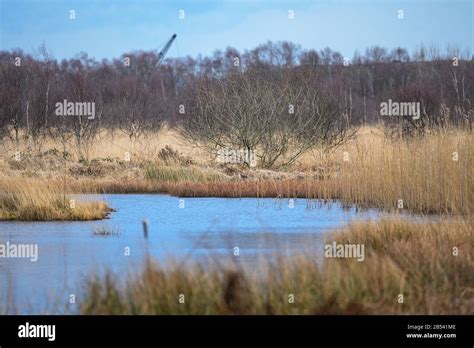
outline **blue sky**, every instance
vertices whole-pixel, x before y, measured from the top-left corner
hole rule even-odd
[[[454,44],[473,53],[473,34],[474,0],[412,0],[406,1],[384,0],[345,0],[341,1],[317,0],[288,1],[278,0],[227,0],[149,1],[116,0],[110,1],[0,0],[0,49],[20,48],[30,53],[44,41],[56,59],[69,58],[82,51],[97,59],[118,57],[123,53],[133,50],[147,50],[159,48],[175,32],[179,37],[169,52],[169,56],[208,55],[215,50],[233,46],[240,50],[249,49],[268,40],[288,40],[299,44],[304,48],[320,49],[328,46],[339,51],[350,58],[357,48],[361,53],[369,46],[377,44],[389,48],[399,46],[406,47],[411,51],[422,42],[427,45],[434,44],[444,50],[448,44]],[[76,20],[69,20],[69,10],[76,10]],[[292,21],[288,19],[288,10],[294,10],[295,17]],[[179,20],[179,9],[185,10],[185,20]],[[404,19],[398,19],[398,10],[404,10]]]

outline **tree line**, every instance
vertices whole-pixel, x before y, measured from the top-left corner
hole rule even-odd
[[[117,59],[97,61],[82,53],[71,59],[57,61],[43,44],[33,55],[20,50],[0,51],[0,138],[9,137],[16,143],[26,140],[38,143],[47,136],[75,139],[79,147],[94,138],[99,130],[122,131],[133,141],[160,128],[165,120],[181,129],[192,139],[206,142],[213,148],[225,146],[260,147],[264,149],[261,161],[270,166],[294,147],[304,150],[319,142],[330,146],[338,144],[351,126],[382,121],[391,126],[399,126],[405,134],[422,133],[431,128],[452,126],[472,128],[474,85],[474,62],[456,47],[449,47],[443,54],[435,47],[420,46],[411,54],[404,48],[387,49],[378,46],[368,47],[362,55],[358,51],[350,59],[329,48],[305,50],[292,42],[266,42],[243,53],[231,47],[208,56],[168,58],[158,65],[158,52],[140,51],[126,53]],[[420,102],[422,116],[416,121],[409,117],[381,117],[380,104],[390,99],[405,102]],[[55,114],[55,105],[63,100],[95,103],[96,116],[93,120],[85,116],[63,116]],[[288,156],[291,162],[297,151]]]

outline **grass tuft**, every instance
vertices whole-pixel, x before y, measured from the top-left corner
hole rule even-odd
[[[208,183],[221,182],[226,180],[226,176],[218,171],[209,169],[194,167],[167,166],[155,165],[148,165],[145,170],[145,178],[148,180],[163,182],[181,182],[204,183]]]
[[[56,181],[38,180],[19,178],[6,178],[0,181],[0,220],[46,221],[61,220],[98,220],[107,217],[111,210],[105,202],[93,201],[75,201],[71,204],[70,195],[64,195],[62,185]]]

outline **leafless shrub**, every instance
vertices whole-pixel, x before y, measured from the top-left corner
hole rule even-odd
[[[294,74],[289,71],[281,74],[266,74],[253,71],[241,74],[235,74],[225,79],[200,79],[194,87],[191,111],[184,121],[184,132],[188,137],[204,144],[214,153],[223,148],[242,149],[255,152],[260,166],[265,168],[289,165],[310,148],[318,144],[328,148],[340,144],[344,139],[349,121],[343,114],[339,104],[323,89],[317,76],[309,71]]]
[[[168,145],[167,145],[163,148],[162,148],[158,154],[158,159],[164,163],[166,165],[181,165],[188,166],[193,164],[194,162],[188,157],[183,156],[179,152]]]

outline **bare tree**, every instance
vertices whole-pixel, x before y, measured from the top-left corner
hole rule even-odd
[[[261,166],[266,168],[291,164],[306,151],[317,144],[329,147],[339,144],[343,139],[348,125],[337,103],[316,83],[317,77],[309,72],[303,72],[297,77],[287,73],[270,76],[254,71],[232,76],[224,80],[214,79],[203,79],[197,82],[194,92],[194,98],[191,110],[184,122],[184,131],[187,136],[205,145],[214,153],[223,148],[242,149],[255,152]]]

